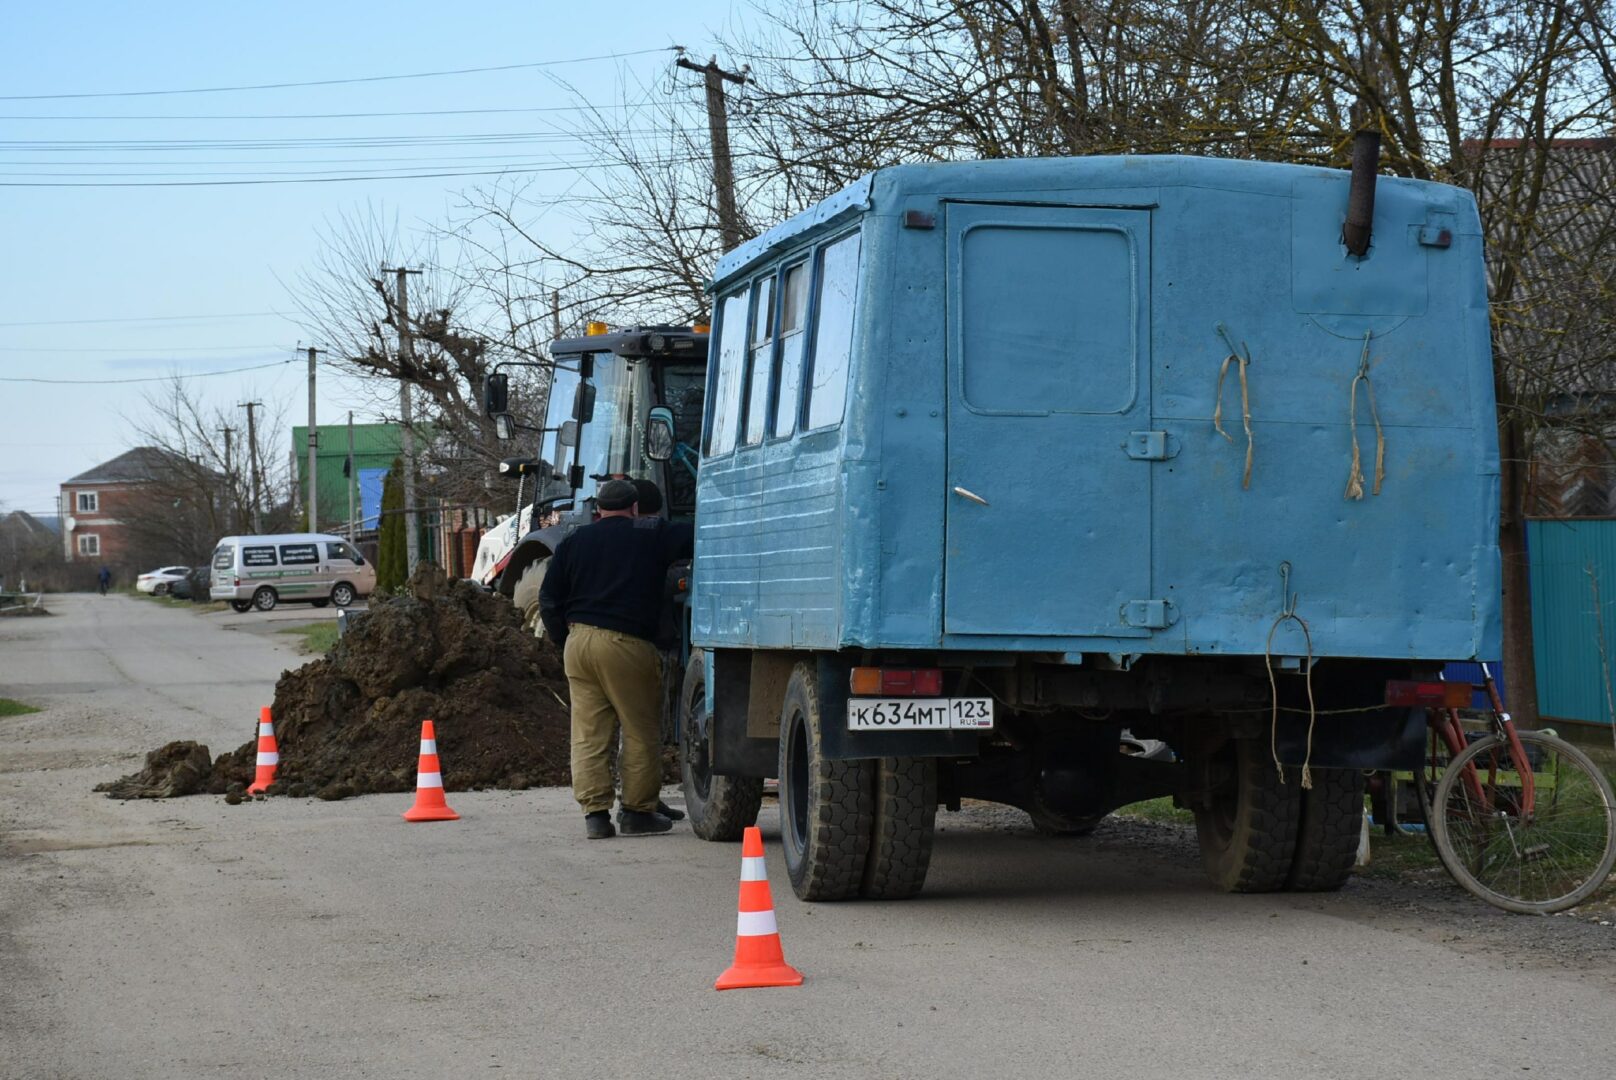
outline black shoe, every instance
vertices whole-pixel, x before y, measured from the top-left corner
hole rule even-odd
[[[673,824],[671,819],[659,813],[653,812],[636,811],[624,809],[618,813],[618,824],[624,836],[635,835],[650,835],[664,833],[671,830]]]
[[[686,816],[685,812],[671,807],[659,799],[656,808],[656,813],[668,818],[672,821],[677,821],[684,820]]]
[[[586,835],[587,839],[602,839],[615,837],[617,831],[613,825],[608,811],[597,811],[585,815]]]

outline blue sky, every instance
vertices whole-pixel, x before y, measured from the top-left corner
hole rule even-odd
[[[337,173],[366,168],[434,172],[500,168],[514,160],[566,165],[581,159],[563,140],[540,140],[509,146],[182,148],[181,140],[295,140],[558,131],[573,121],[573,99],[548,76],[561,76],[593,103],[619,102],[625,83],[667,86],[671,51],[547,68],[353,84],[214,93],[0,101],[0,222],[0,377],[99,380],[213,372],[288,359],[300,338],[295,322],[267,312],[291,311],[285,287],[317,254],[322,223],[369,205],[396,215],[403,225],[444,220],[477,177],[244,186],[40,187],[11,185],[85,183],[87,173],[126,173],[100,181],[179,180],[294,171]],[[253,6],[215,3],[7,5],[7,64],[0,68],[0,97],[162,90],[348,78],[554,61],[685,45],[700,59],[745,6],[733,0],[468,3],[456,6],[400,0],[388,5],[294,2]],[[61,481],[128,448],[145,385],[0,383],[0,507],[50,513]],[[280,401],[297,424],[307,412],[303,365],[196,380],[211,402]],[[369,392],[321,374],[320,422],[372,418]],[[245,119],[246,114],[292,114],[532,107],[545,112],[333,119]],[[535,194],[561,194],[577,177],[565,167],[535,174]],[[539,230],[557,240],[577,226],[552,213]],[[132,119],[137,116],[226,115],[229,119]],[[170,145],[136,149],[129,144],[153,139]]]

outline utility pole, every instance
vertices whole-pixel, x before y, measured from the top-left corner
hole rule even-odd
[[[256,437],[255,416],[255,409],[262,407],[262,402],[254,401],[237,405],[247,410],[252,494],[252,519],[254,534],[261,533],[260,489],[261,475],[259,460],[259,449]]]
[[[347,539],[351,545],[355,536],[354,507],[354,496],[357,479],[354,458],[353,429],[353,413],[350,409],[347,420],[347,459],[345,471],[348,501],[347,526]]]
[[[316,420],[316,367],[317,349],[312,346],[307,349],[308,366],[307,484],[308,529],[312,532],[318,532],[317,509],[317,462],[318,430]]]
[[[749,66],[736,73],[719,68],[715,55],[706,65],[698,65],[681,55],[676,62],[679,67],[701,73],[704,77],[713,169],[719,224],[723,248],[727,251],[739,246],[744,240],[743,229],[735,199],[733,165],[730,145],[723,82],[727,81],[740,85],[749,81]]]
[[[233,469],[233,434],[236,429],[226,426],[221,429],[224,439],[224,460],[226,483],[226,495],[229,512],[229,528],[232,533],[239,527],[238,519],[239,509],[236,499],[235,479]]]
[[[415,466],[411,383],[414,372],[413,336],[410,322],[407,283],[408,275],[422,272],[400,268],[393,269],[383,268],[383,272],[392,272],[398,275],[394,303],[394,317],[399,338],[400,404],[404,474],[403,481],[408,574],[413,575],[419,561],[419,539],[417,525],[414,478]]]

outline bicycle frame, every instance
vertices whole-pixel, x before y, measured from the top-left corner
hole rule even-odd
[[[1483,683],[1491,708],[1491,727],[1508,747],[1511,761],[1521,784],[1521,816],[1529,821],[1535,810],[1536,784],[1530,764],[1511,716],[1505,709],[1487,665],[1482,664]],[[1457,708],[1448,708],[1428,715],[1428,724],[1433,736],[1441,738],[1452,758],[1466,748],[1467,742]],[[1474,765],[1467,765],[1463,782],[1479,806],[1487,803],[1484,788]],[[1496,767],[1489,770],[1487,785],[1492,786],[1496,781]]]

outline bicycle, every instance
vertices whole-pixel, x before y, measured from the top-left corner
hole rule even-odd
[[[1455,706],[1433,709],[1428,714],[1429,737],[1425,760],[1413,777],[1416,796],[1435,850],[1446,871],[1466,890],[1492,905],[1521,914],[1549,914],[1571,908],[1587,899],[1606,882],[1616,864],[1616,796],[1606,775],[1582,750],[1547,731],[1520,731],[1504,707],[1488,668],[1482,664],[1483,685],[1489,704],[1486,732],[1467,731]]]

